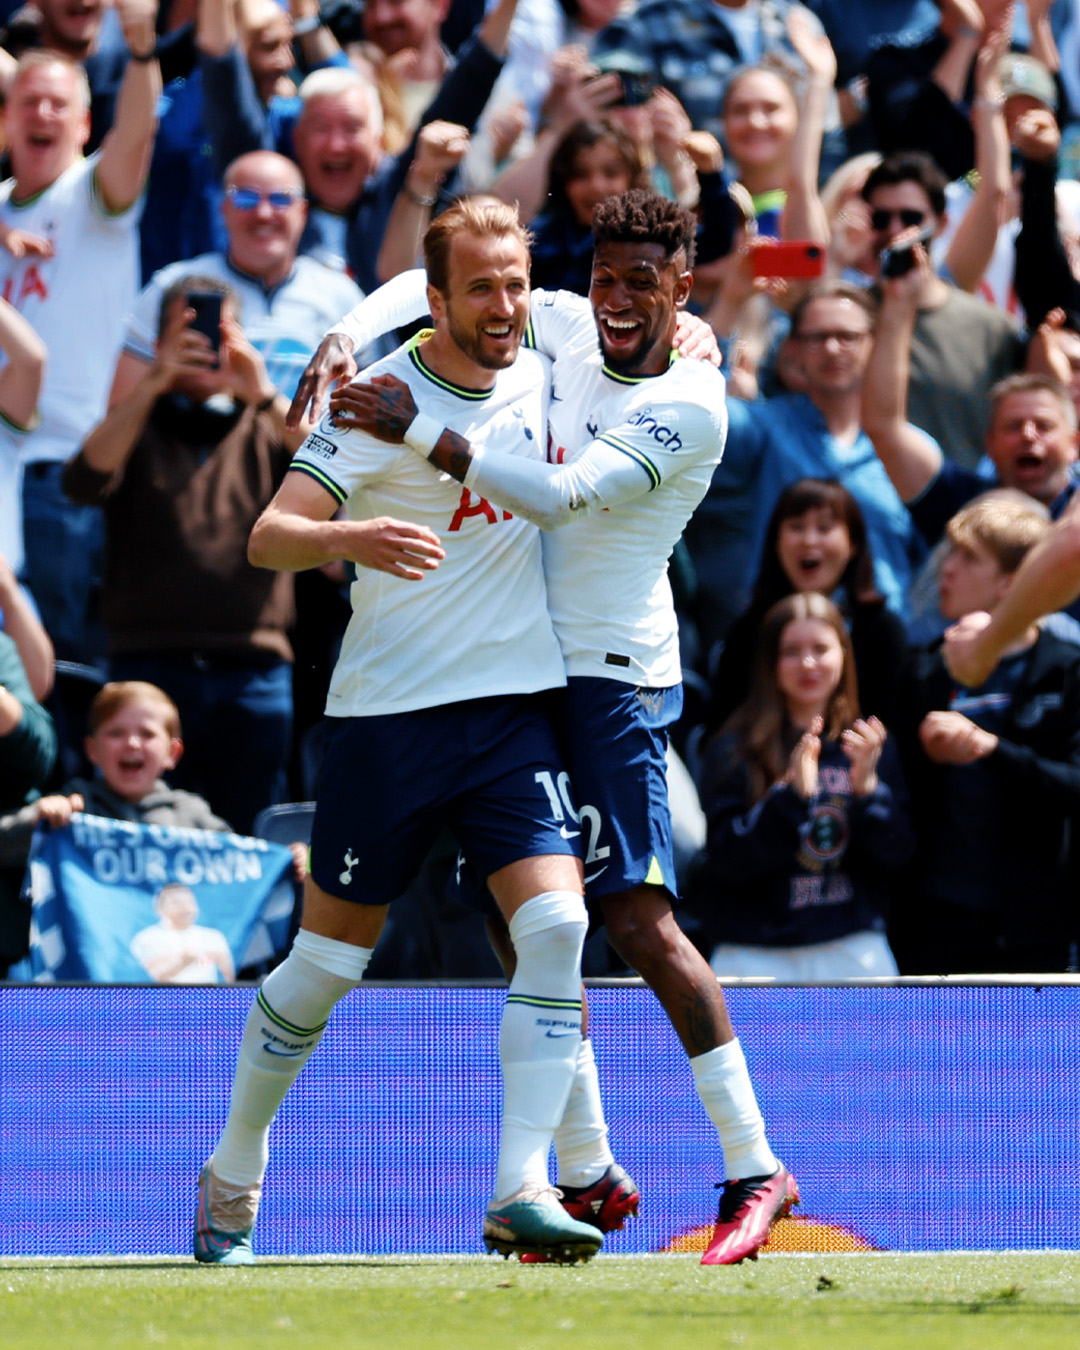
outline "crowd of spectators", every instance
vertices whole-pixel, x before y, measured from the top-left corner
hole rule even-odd
[[[947,621],[996,604],[1026,551],[1067,507],[1080,480],[1080,5],[1056,0],[495,0],[275,0],[0,0],[4,178],[0,191],[0,777],[9,814],[86,773],[79,706],[109,678],[161,688],[178,710],[186,748],[167,776],[236,830],[250,831],[263,807],[314,796],[325,687],[349,610],[344,571],[275,576],[247,563],[246,538],[303,436],[284,424],[299,376],[326,329],[378,285],[414,266],[430,219],[462,190],[511,201],[534,231],[534,285],[588,291],[592,208],[609,193],[647,185],[698,211],[699,234],[691,308],[713,327],[729,381],[726,455],[672,559],[689,696],[675,742],[701,793],[703,852],[686,866],[684,922],[725,973],[927,973],[1080,967],[1073,818],[1080,803],[1080,739],[1071,718],[1080,666],[1080,607],[1027,634],[985,688],[964,692],[949,682],[935,647]],[[491,973],[481,930],[442,891],[454,854],[441,848],[387,938],[380,974],[417,978]],[[28,930],[11,840],[0,851],[0,973],[25,954]],[[801,660],[830,686],[811,697],[785,669]],[[597,946],[586,969],[613,969]]]

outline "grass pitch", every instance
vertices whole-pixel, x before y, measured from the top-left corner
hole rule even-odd
[[[0,1344],[7,1350],[104,1350],[164,1346],[214,1350],[218,1347],[414,1347],[432,1350],[567,1350],[574,1346],[659,1350],[680,1346],[756,1349],[788,1342],[804,1350],[862,1349],[975,1350],[1080,1348],[1080,1254],[1050,1253],[776,1255],[734,1268],[701,1268],[695,1256],[601,1257],[586,1266],[563,1268],[477,1258],[374,1258],[264,1259],[253,1269],[202,1268],[179,1258],[0,1259]]]

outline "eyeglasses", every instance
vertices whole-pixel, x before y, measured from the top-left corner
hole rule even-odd
[[[841,351],[852,351],[860,342],[871,335],[868,329],[860,332],[844,331],[813,332],[796,334],[796,340],[815,350],[824,350],[830,342],[834,342]]]
[[[255,210],[264,200],[274,210],[286,210],[296,201],[302,198],[303,194],[300,189],[275,189],[264,193],[255,188],[233,186],[226,189],[226,198],[238,210],[245,212]]]
[[[902,227],[909,228],[923,224],[927,214],[917,209],[911,208],[889,209],[879,208],[873,210],[870,217],[871,225],[874,230],[880,232],[887,230],[894,219],[898,219]]]

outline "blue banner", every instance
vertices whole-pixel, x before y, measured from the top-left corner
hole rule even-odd
[[[11,972],[11,978],[44,982],[77,980],[134,983],[214,984],[231,982],[238,969],[263,961],[285,949],[295,898],[292,854],[286,846],[225,832],[156,825],[78,814],[62,829],[38,828],[31,851],[26,884],[32,910],[30,957]]]

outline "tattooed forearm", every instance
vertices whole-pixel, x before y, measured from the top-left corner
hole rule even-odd
[[[472,462],[472,452],[468,441],[457,433],[447,429],[442,434],[429,458],[432,463],[458,481],[463,482]]]
[[[406,431],[416,415],[416,406],[408,390],[379,388],[373,419],[373,432],[378,438],[393,442],[401,442]]]

